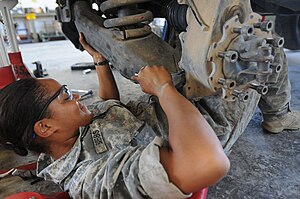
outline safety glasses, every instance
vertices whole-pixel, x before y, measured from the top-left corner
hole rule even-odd
[[[67,101],[73,100],[73,97],[72,92],[68,89],[67,85],[62,85],[56,93],[55,91],[55,93],[47,102],[44,106],[39,116],[38,120],[40,120],[43,115],[47,109],[48,107],[51,103],[53,101],[57,98],[58,99],[60,103],[65,103]]]

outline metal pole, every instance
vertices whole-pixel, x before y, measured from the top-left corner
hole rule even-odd
[[[12,17],[10,13],[10,10],[7,9],[7,7],[5,7],[1,9],[2,14],[4,23],[5,24],[4,27],[7,38],[9,43],[9,47],[12,52],[17,52],[19,51],[19,47],[17,41],[15,28],[13,22]]]
[[[10,50],[13,52],[19,52],[19,48],[16,36],[16,32],[12,17],[10,11],[13,7],[17,5],[18,1],[16,0],[0,0],[0,7],[4,23],[4,27],[9,44]]]
[[[2,67],[9,66],[10,64],[10,63],[6,49],[4,44],[4,40],[2,35],[1,34],[0,32],[1,41],[0,39],[0,68]]]

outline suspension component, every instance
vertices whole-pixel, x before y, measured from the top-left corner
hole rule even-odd
[[[273,28],[273,22],[269,20],[264,21],[259,23],[255,23],[253,24],[254,28],[259,28],[262,30],[260,31],[270,32]]]
[[[280,64],[272,64],[271,67],[272,71],[275,71],[275,73],[279,73],[282,69],[282,65]]]
[[[167,17],[169,22],[171,26],[173,26],[176,31],[180,33],[181,32],[186,31],[187,25],[186,15],[188,7],[188,5],[184,4],[178,4],[177,0],[172,0],[167,6],[168,11],[168,15]]]
[[[272,55],[272,48],[269,46],[262,46],[258,48],[257,52],[258,56],[256,57],[257,63],[257,69],[256,80],[257,82],[262,83],[267,82],[269,75],[271,75],[272,71],[270,68],[270,63],[273,62],[274,57]]]
[[[226,52],[219,52],[218,55],[219,57],[223,58],[228,62],[233,63],[237,62],[238,58],[238,53],[234,51],[228,51]]]
[[[244,26],[240,28],[233,28],[233,32],[235,33],[242,34],[246,36],[250,36],[254,34],[254,30],[253,26]]]
[[[283,37],[277,37],[273,38],[268,39],[270,38],[268,38],[266,39],[267,43],[273,45],[275,47],[283,47],[284,43],[285,42]]]
[[[223,85],[223,87],[227,89],[228,87],[228,89],[232,89],[236,86],[236,82],[234,81],[233,80],[220,78],[218,81],[219,84]]]
[[[129,0],[125,1],[119,0],[107,0],[100,5],[100,8],[103,13],[107,14],[109,18],[104,21],[104,26],[107,28],[118,28],[120,29],[115,31],[115,36],[122,40],[133,38],[143,37],[151,33],[151,29],[146,23],[150,22],[153,18],[152,12],[142,9],[138,9],[137,4],[140,3],[144,3],[152,0]]]
[[[238,90],[234,90],[232,93],[232,97],[233,96],[239,99],[240,101],[245,102],[249,99],[249,95],[248,94]]]
[[[254,83],[251,83],[250,85],[250,89],[251,88],[255,90],[260,94],[263,95],[267,94],[268,90],[268,87],[267,86]]]
[[[58,6],[55,11],[56,11],[56,17],[59,22],[61,22],[68,23],[72,21],[72,19],[71,4],[70,0],[56,0],[56,2],[58,5]]]
[[[245,102],[249,97],[248,90],[251,89],[264,96],[268,91],[267,83],[277,82],[278,75],[282,69],[282,63],[278,62],[278,55],[279,49],[283,46],[284,42],[283,38],[272,35],[271,31],[273,27],[273,23],[270,21],[261,22],[261,16],[255,13],[251,13],[243,24],[238,20],[238,16],[233,17],[226,22],[223,27],[223,36],[218,43],[212,43],[207,57],[207,61],[211,62],[211,73],[208,80],[210,81],[211,87],[215,91],[221,90],[223,98],[228,101],[240,100]],[[229,82],[235,82],[231,87]]]

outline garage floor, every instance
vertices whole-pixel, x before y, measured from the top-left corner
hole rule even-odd
[[[244,198],[277,199],[286,198],[293,199],[300,198],[300,131],[286,131],[278,135],[268,134],[263,131],[260,127],[261,116],[258,109],[244,133],[233,148],[229,157],[231,161],[231,169],[228,176],[216,185],[209,188],[209,192],[208,199],[231,198],[235,199]],[[36,67],[30,63],[38,60],[42,62],[44,69],[47,69],[50,77],[55,79],[62,83],[66,84],[73,89],[80,89],[97,91],[98,85],[95,71],[84,75],[81,71],[71,71],[70,66],[76,63],[83,62],[91,62],[89,55],[85,52],[81,52],[76,50],[69,41],[58,41],[54,42],[31,44],[24,44],[20,46],[24,61],[28,68],[32,70]],[[0,199],[21,191],[36,191],[42,193],[58,192],[59,188],[51,183],[42,181],[31,185],[32,179],[25,181],[18,177],[7,177],[0,180]],[[289,68],[292,87],[292,108],[300,111],[300,88],[296,78],[300,78],[300,52],[291,51],[287,51],[287,55],[289,60]],[[116,77],[121,93],[121,101],[126,102],[131,99],[136,99],[138,95],[143,95],[138,86],[132,83],[115,72]],[[21,164],[33,162],[35,158],[34,154],[25,158],[14,155],[8,152],[4,149],[0,148],[0,170]],[[93,99],[88,99],[83,102],[88,103]]]

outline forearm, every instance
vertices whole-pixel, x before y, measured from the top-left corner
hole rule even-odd
[[[114,77],[110,68],[108,64],[107,65],[97,66],[96,65],[96,70],[98,78],[99,84],[99,97],[103,99],[104,100],[113,99],[120,100],[119,93]]]
[[[110,68],[104,56],[87,43],[82,33],[79,34],[79,39],[80,43],[85,50],[91,55],[95,64],[97,74],[99,83],[99,97],[103,99],[103,100],[114,99],[119,100],[119,93],[114,77]]]
[[[226,165],[229,163],[217,138],[214,132],[205,119],[197,109],[172,86],[171,85],[164,88],[159,97],[159,101],[168,118],[169,130],[169,149],[161,149],[161,160],[166,169],[167,170],[171,180],[184,191],[188,191],[196,189],[199,187],[204,187],[214,183],[227,172]]]
[[[184,151],[192,149],[190,153],[200,154],[198,150],[192,150],[202,148],[206,149],[208,145],[212,146],[214,148],[218,147],[222,148],[214,132],[202,115],[190,102],[179,93],[176,90],[173,86],[167,86],[159,97],[159,101],[163,109],[167,116],[169,125],[169,141],[171,149],[174,153],[178,151],[184,154]]]
[[[144,92],[157,96],[162,107],[167,116],[169,127],[169,147],[164,147],[160,148],[160,161],[168,174],[169,180],[186,193],[197,191],[214,183],[221,179],[227,172],[229,168],[229,163],[228,159],[224,153],[220,143],[214,132],[200,112],[184,97],[178,92],[172,84],[171,76],[164,67],[155,66],[143,67],[137,75],[132,79],[139,81],[141,87]]]

